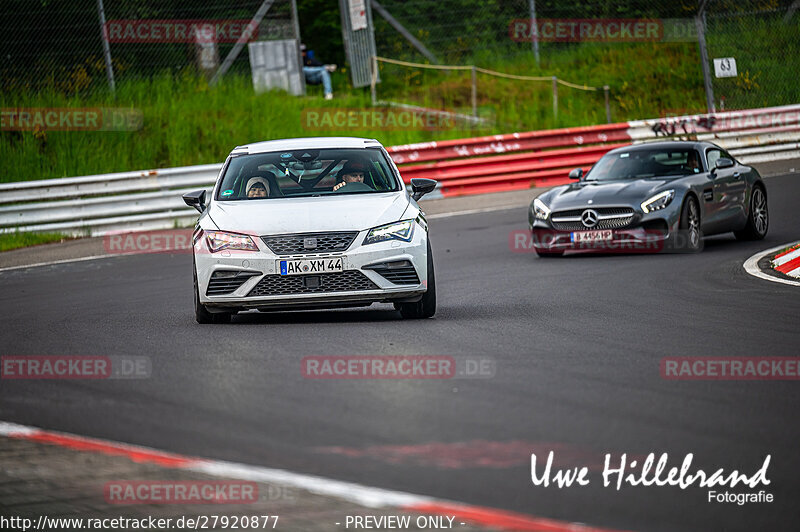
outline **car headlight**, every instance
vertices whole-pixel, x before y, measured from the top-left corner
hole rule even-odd
[[[550,208],[541,200],[539,198],[535,198],[533,204],[534,214],[536,218],[542,220],[546,220],[549,216],[551,212]]]
[[[644,214],[665,208],[671,202],[675,195],[675,190],[667,190],[655,195],[640,204]]]
[[[365,245],[382,242],[390,240],[399,240],[409,242],[413,238],[414,220],[404,220],[373,228],[369,231],[363,243]]]
[[[224,250],[258,251],[257,247],[250,236],[227,232],[217,231],[206,231],[205,234],[207,243],[209,248],[212,253]]]

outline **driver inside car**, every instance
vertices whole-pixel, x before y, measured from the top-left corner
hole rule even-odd
[[[693,150],[688,153],[686,166],[688,170],[694,173],[699,173],[701,169],[699,159],[696,151]]]
[[[366,169],[364,165],[360,163],[350,161],[344,165],[337,175],[337,179],[338,183],[333,187],[333,191],[346,189],[346,191],[372,189],[368,184],[364,183]]]

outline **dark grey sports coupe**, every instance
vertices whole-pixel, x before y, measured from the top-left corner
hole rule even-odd
[[[754,168],[740,164],[726,151],[713,143],[688,141],[660,141],[619,148],[608,152],[584,175],[579,168],[569,174],[577,183],[556,187],[535,198],[528,209],[533,248],[541,256],[558,256],[571,249],[590,249],[604,251],[657,251],[668,249],[700,251],[704,235],[733,232],[738,239],[753,240],[765,238],[769,222],[766,188],[759,174]]]

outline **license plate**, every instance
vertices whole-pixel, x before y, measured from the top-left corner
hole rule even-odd
[[[575,243],[587,243],[613,240],[613,230],[597,230],[595,231],[591,231],[571,232],[571,241]]]
[[[300,275],[339,272],[343,271],[343,257],[330,257],[332,258],[310,259],[284,260],[279,260],[279,271],[282,276],[291,275]]]

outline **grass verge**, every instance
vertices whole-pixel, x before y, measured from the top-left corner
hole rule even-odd
[[[0,233],[0,252],[37,245],[55,242],[60,242],[73,238],[66,235],[57,233],[38,233],[17,232],[13,233]]]

